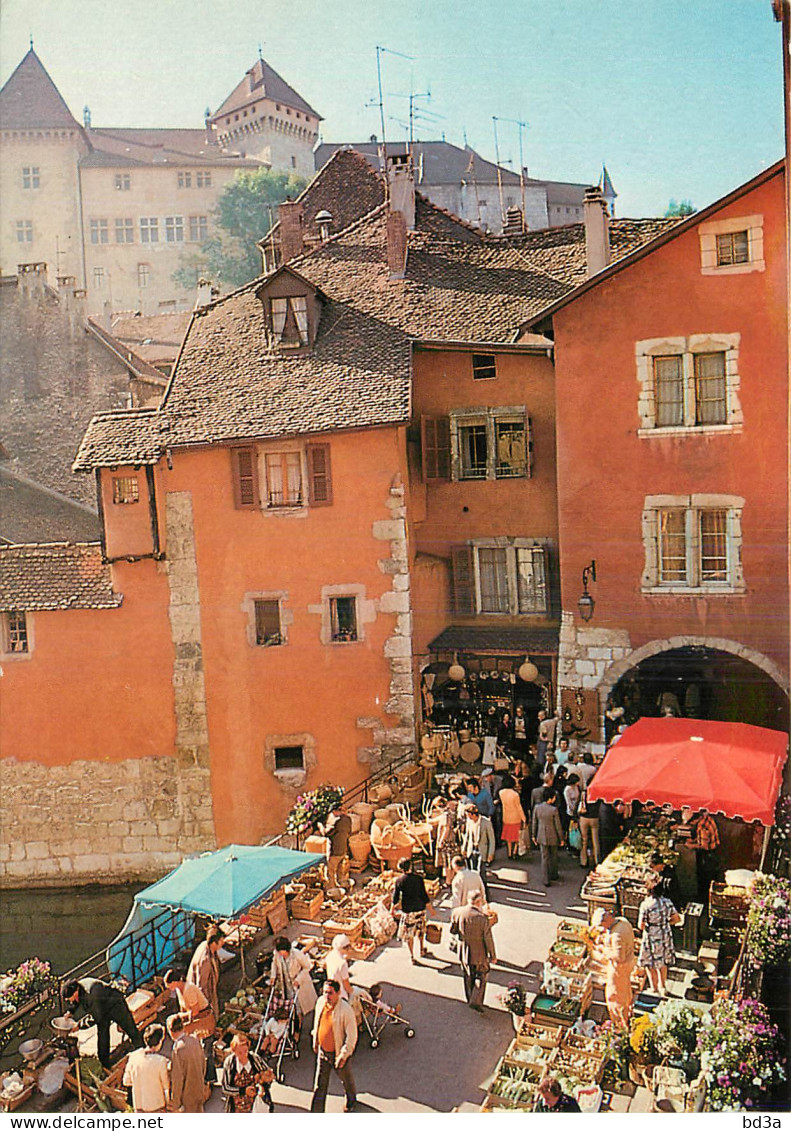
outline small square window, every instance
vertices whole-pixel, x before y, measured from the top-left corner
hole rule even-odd
[[[165,218],[165,226],[166,242],[184,242],[184,224],[182,216],[170,216]]]
[[[2,644],[5,654],[21,654],[29,652],[29,641],[27,621],[25,612],[19,611],[11,611],[2,615]]]
[[[132,504],[139,502],[139,485],[136,477],[113,477],[113,504]]]
[[[480,380],[493,379],[497,376],[495,355],[490,355],[472,354],[473,379]]]
[[[305,767],[304,758],[304,748],[301,746],[285,746],[274,748],[274,756],[275,772],[286,770],[300,770],[304,771]]]
[[[129,191],[131,187],[131,179],[130,174],[115,174],[115,189],[118,191]]]
[[[356,609],[356,597],[330,597],[331,632],[331,642],[349,642],[358,640]]]
[[[748,232],[746,230],[719,234],[716,236],[717,266],[727,266],[749,263],[749,243]]]
[[[208,188],[212,186],[212,175],[210,171],[196,172],[196,187],[201,188]]]
[[[33,243],[33,225],[32,221],[26,220],[16,221],[16,234],[17,242],[22,243]]]
[[[178,188],[190,188],[192,184],[192,174],[188,172],[178,172]]]
[[[255,641],[258,646],[276,646],[284,643],[281,626],[280,603],[277,599],[254,599],[255,623]]]
[[[22,172],[22,185],[23,189],[38,189],[40,186],[40,171],[39,167],[23,167]]]

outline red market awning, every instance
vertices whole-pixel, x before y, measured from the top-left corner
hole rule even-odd
[[[676,809],[685,804],[749,822],[756,820],[767,826],[774,825],[775,807],[787,755],[788,737],[786,733],[741,723],[668,718],[644,718],[627,728],[608,752],[589,789],[590,800],[652,802],[659,805],[670,804]]]

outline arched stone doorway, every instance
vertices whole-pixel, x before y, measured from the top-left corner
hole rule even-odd
[[[789,723],[789,705],[786,682],[781,671],[767,658],[731,641],[686,638],[683,643],[654,641],[614,664],[604,676],[600,687],[607,742],[621,722],[633,722],[639,717],[661,715],[666,704],[685,717],[741,722],[787,731]],[[612,719],[608,715],[621,706],[624,710],[623,717]]]

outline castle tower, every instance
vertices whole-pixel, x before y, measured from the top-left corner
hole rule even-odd
[[[209,120],[218,142],[222,146],[242,151],[246,156],[256,158],[274,170],[296,174],[309,179],[315,174],[313,150],[317,140],[320,115],[264,61],[260,57],[233,91]]]
[[[19,263],[47,262],[49,278],[54,281],[56,275],[72,275],[84,286],[84,274],[79,199],[79,158],[91,148],[84,131],[75,120],[31,44],[30,49],[0,91],[0,196],[3,202],[3,223],[0,229],[0,274],[15,274]]]
[[[606,204],[610,218],[615,218],[615,200],[618,194],[615,190],[605,164],[602,165],[602,173],[597,187],[600,189]]]

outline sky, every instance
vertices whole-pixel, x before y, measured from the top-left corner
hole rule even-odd
[[[523,153],[531,176],[588,183],[596,180],[605,160],[618,194],[617,213],[623,216],[660,215],[671,198],[690,200],[700,209],[782,156],[782,61],[779,26],[773,21],[770,0],[395,0],[288,0],[132,0],[124,5],[103,0],[3,0],[0,10],[0,82],[4,82],[28,49],[29,39],[78,121],[87,103],[95,126],[201,126],[205,108],[216,109],[255,61],[260,43],[265,58],[322,116],[323,141],[359,141],[381,132],[377,92],[376,47],[381,45],[387,138],[404,139],[409,92],[432,95],[416,104],[433,116],[418,124],[416,137],[469,144],[491,160],[495,155],[492,117],[497,116],[500,159],[519,164],[519,127],[506,119],[524,120]]]

